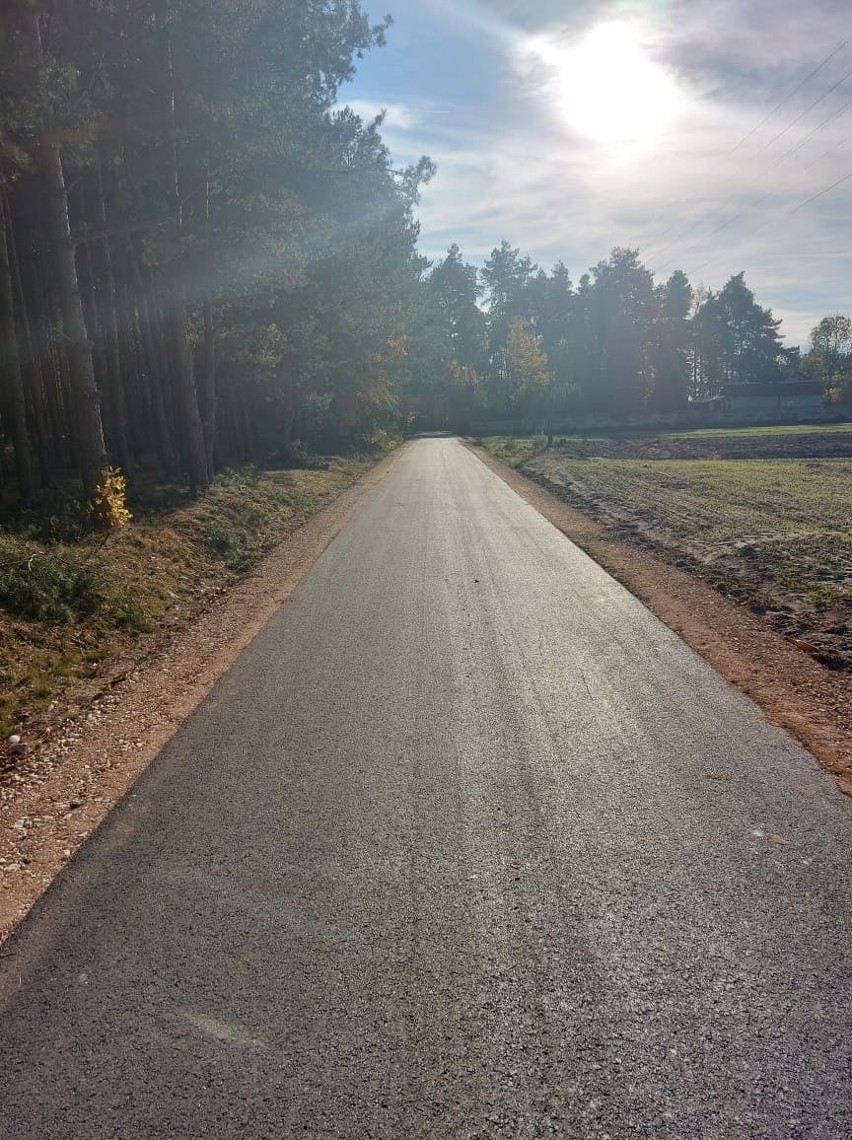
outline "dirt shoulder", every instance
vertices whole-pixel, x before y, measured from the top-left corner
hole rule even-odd
[[[558,496],[498,460],[481,448],[471,447],[481,460],[529,503],[616,578],[728,680],[758,704],[769,720],[789,731],[836,778],[839,789],[852,796],[852,674],[829,671],[774,630],[762,618],[734,600],[725,598],[695,575],[670,563],[656,553],[623,537],[564,502]]]
[[[366,497],[396,461],[398,451],[378,464],[292,534],[228,592],[210,598],[201,609],[141,640],[128,658],[115,664],[93,685],[78,685],[71,693],[73,703],[66,715],[55,719],[22,757],[10,757],[8,745],[3,747],[3,774],[0,780],[0,943],[5,938],[117,802],[292,591]]]

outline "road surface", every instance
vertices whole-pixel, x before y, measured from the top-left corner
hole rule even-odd
[[[456,441],[426,439],[411,446],[269,624],[32,913],[0,957],[0,1136],[5,1138],[366,1137],[783,1138],[852,1137],[851,805],[805,753]]]

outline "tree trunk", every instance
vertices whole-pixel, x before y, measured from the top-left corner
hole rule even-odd
[[[110,460],[117,459],[117,444],[115,428],[115,412],[109,380],[104,338],[101,326],[98,293],[92,254],[92,243],[85,240],[78,261],[78,278],[84,317],[90,337],[93,369],[97,387],[101,397],[101,411],[107,454]]]
[[[3,203],[8,221],[7,235],[14,299],[17,309],[18,324],[21,334],[18,342],[26,397],[30,408],[29,423],[32,428],[38,461],[41,487],[49,486],[51,475],[50,426],[41,363],[36,348],[18,254],[10,201],[5,185],[2,189]]]
[[[169,473],[174,472],[177,466],[177,457],[173,429],[168,417],[167,408],[166,378],[168,371],[163,368],[162,355],[158,350],[155,335],[155,309],[151,298],[149,285],[143,277],[136,247],[132,241],[128,245],[129,265],[135,290],[137,312],[142,353],[157,433],[157,450],[164,467]]]
[[[67,194],[60,144],[55,131],[47,130],[39,142],[38,154],[46,185],[45,211],[52,275],[58,292],[63,328],[63,341],[68,364],[70,388],[75,412],[79,464],[86,498],[92,498],[108,464],[101,417],[100,398],[95,379],[91,346],[82,308],[73,242],[71,238]],[[35,58],[44,64],[38,14],[32,11],[29,24]]]
[[[187,306],[184,286],[181,281],[182,267],[177,259],[170,268],[172,279],[166,302],[166,318],[168,323],[175,371],[175,386],[181,422],[191,492],[194,496],[209,485],[208,463],[205,451],[204,433],[199,406],[192,350],[187,333]],[[158,12],[158,22],[165,35],[165,59],[168,93],[166,112],[170,146],[170,180],[173,199],[174,221],[177,235],[181,234],[184,225],[176,91],[173,50],[166,17],[168,5],[164,3]]]
[[[73,447],[74,429],[67,411],[64,357],[59,350],[59,335],[56,331],[61,319],[53,290],[48,277],[49,268],[44,249],[38,250],[37,271],[33,278],[31,297],[34,307],[35,340],[39,347],[39,359],[55,467],[68,468],[76,457]]]
[[[216,390],[216,369],[215,336],[212,307],[208,301],[203,307],[203,337],[201,345],[201,378],[199,400],[209,481],[215,476],[215,464],[214,457],[217,403]]]
[[[26,500],[32,495],[32,481],[26,411],[26,402],[21,370],[15,319],[11,267],[7,234],[10,221],[6,208],[5,190],[0,196],[0,348],[7,383],[12,425],[12,435],[18,488],[22,499]]]
[[[203,427],[199,407],[192,351],[187,334],[186,304],[179,288],[173,285],[167,316],[175,371],[174,375],[177,399],[183,433],[191,494],[196,495],[209,486],[208,467],[205,453]]]
[[[119,338],[115,284],[109,238],[105,236],[98,244],[99,288],[95,296],[100,298],[100,310],[99,314],[106,373],[105,380],[109,393],[112,425],[113,445],[121,466],[127,472],[130,462],[127,438],[127,420],[126,395],[119,346]],[[96,168],[94,183],[95,224],[105,235],[108,223],[104,196],[101,163],[99,158]]]

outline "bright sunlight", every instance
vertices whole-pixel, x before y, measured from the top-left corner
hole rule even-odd
[[[661,132],[677,108],[678,94],[675,84],[658,65],[649,58],[628,25],[608,23],[597,26],[572,45],[540,40],[530,45],[534,51],[554,73],[559,110],[575,129],[600,142],[649,142]]]

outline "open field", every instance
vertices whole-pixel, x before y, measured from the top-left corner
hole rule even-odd
[[[652,546],[672,562],[701,576],[722,592],[741,600],[830,668],[852,670],[852,432],[847,431],[777,432],[760,431],[614,439],[567,439],[548,450],[537,440],[493,439],[486,442],[489,450],[623,536]],[[820,458],[820,445],[830,442],[830,455]],[[733,452],[741,458],[719,458]]]
[[[48,541],[50,529],[63,526],[61,518],[20,519],[0,531],[0,740],[10,733],[36,730],[48,708],[76,681],[97,682],[116,659],[128,653],[141,635],[164,637],[178,624],[191,620],[269,550],[371,465],[369,460],[332,459],[327,469],[260,472],[252,470],[224,473],[197,503],[167,488],[143,488],[140,502],[130,504],[135,516],[132,524],[104,535],[90,535],[74,541],[74,534],[63,534],[64,542]],[[181,506],[164,505],[177,499]]]
[[[852,458],[852,424],[831,424],[805,427],[785,425],[774,428],[759,427],[629,434],[622,432],[599,434],[585,433],[559,438],[555,446],[561,454],[575,458],[675,459],[762,458]],[[494,437],[485,445],[505,462],[515,466],[544,451],[545,439],[540,435],[528,438]]]

